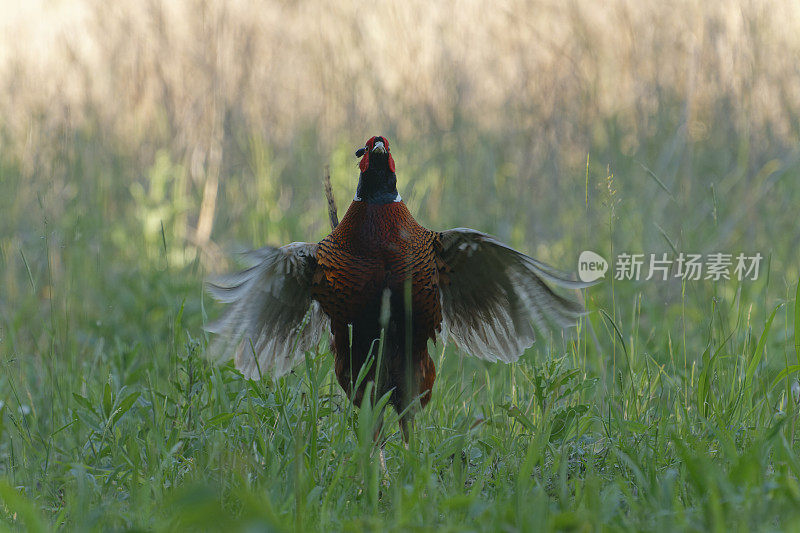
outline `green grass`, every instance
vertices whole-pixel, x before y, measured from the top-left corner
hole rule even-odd
[[[543,259],[568,269],[581,249],[592,248],[609,258],[619,251],[760,251],[770,259],[758,282],[626,282],[609,280],[587,291],[588,315],[573,338],[540,339],[516,365],[488,364],[469,358],[450,346],[435,352],[438,376],[430,406],[419,416],[409,450],[402,445],[393,413],[385,426],[388,475],[383,479],[371,437],[373,411],[353,409],[336,384],[325,342],[289,376],[277,382],[247,382],[230,365],[215,367],[205,360],[203,322],[221,310],[201,294],[207,268],[179,232],[187,199],[176,185],[184,171],[163,155],[155,159],[139,192],[124,159],[92,158],[93,141],[79,138],[68,148],[63,173],[73,178],[72,190],[34,190],[12,160],[0,165],[0,189],[8,193],[0,251],[0,519],[8,527],[32,530],[156,530],[190,528],[237,530],[509,530],[567,529],[662,530],[783,530],[800,528],[800,469],[797,404],[789,400],[799,367],[796,247],[792,231],[800,165],[788,155],[763,177],[717,153],[718,186],[702,188],[675,169],[652,180],[634,158],[610,147],[564,178],[558,188],[530,200],[530,210],[485,213],[477,207],[492,200],[486,190],[514,196],[484,170],[505,151],[503,140],[488,138],[476,155],[444,152],[429,174],[399,187],[422,220],[437,218],[449,226],[470,225],[493,232]],[[297,185],[299,199],[286,207],[272,181],[250,196],[247,189],[266,176],[240,174],[222,194],[215,234],[221,242],[276,243],[324,235],[326,214],[312,159]],[[489,179],[494,185],[468,190],[450,183],[439,210],[424,193],[446,168],[459,168],[468,183]],[[335,183],[341,206],[353,166],[342,148],[332,156]],[[699,172],[713,151],[699,150],[686,162]],[[420,176],[407,146],[405,176]],[[756,208],[762,217],[743,223],[740,214]],[[532,219],[552,237],[536,239]],[[603,161],[617,160],[612,176]]]
[[[182,318],[199,310],[179,304],[180,291],[163,294],[168,309],[160,338],[150,346],[105,343],[82,335],[53,336],[49,361],[10,355],[3,360],[4,407],[2,433],[2,519],[29,529],[201,528],[334,529],[435,528],[463,529],[614,528],[642,530],[787,528],[800,526],[795,404],[778,411],[786,383],[758,365],[766,341],[773,332],[738,323],[730,330],[704,323],[709,343],[700,360],[685,371],[680,361],[661,363],[643,349],[621,344],[616,375],[605,380],[588,371],[595,349],[584,345],[585,331],[574,342],[542,345],[514,366],[480,364],[446,350],[432,402],[418,421],[410,449],[403,448],[391,416],[387,425],[388,478],[382,479],[371,438],[369,410],[353,411],[332,378],[332,359],[327,352],[311,353],[294,374],[276,383],[245,381],[231,366],[213,367],[201,358],[203,335]],[[531,363],[534,352],[542,362]]]

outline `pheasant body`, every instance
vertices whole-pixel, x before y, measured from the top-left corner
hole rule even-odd
[[[368,382],[375,383],[378,397],[391,391],[390,403],[399,414],[404,439],[416,405],[423,407],[429,402],[437,372],[428,352],[428,341],[435,341],[447,323],[446,333],[463,351],[490,361],[514,362],[533,342],[536,328],[572,326],[583,312],[581,304],[555,293],[544,281],[575,290],[586,286],[478,231],[462,228],[433,233],[416,222],[397,192],[395,166],[385,137],[373,137],[358,151],[360,174],[356,197],[335,230],[319,243],[294,243],[278,248],[265,247],[250,253],[251,268],[208,284],[214,297],[232,306],[209,330],[221,334],[209,351],[223,359],[233,354],[237,366],[248,378],[277,377],[287,372],[318,344],[322,332],[329,329],[338,382],[353,402],[360,406]],[[371,355],[374,359],[362,383],[354,387],[358,374]]]
[[[403,202],[377,203],[353,201],[341,222],[331,234],[319,243],[317,252],[318,272],[312,287],[312,297],[320,303],[325,314],[331,318],[332,346],[336,358],[335,369],[339,383],[356,404],[360,404],[366,383],[371,380],[377,383],[379,396],[392,390],[391,403],[400,413],[414,398],[419,397],[423,407],[428,403],[436,372],[427,347],[428,340],[434,340],[442,320],[439,287],[439,279],[434,250],[436,234],[418,225]],[[387,313],[379,379],[375,380],[376,362],[357,391],[352,391],[352,384],[370,353],[377,359],[378,344],[374,342],[381,337],[381,317]],[[384,309],[384,293],[388,290],[388,309]],[[411,304],[410,312],[405,311],[407,299]],[[348,326],[352,324],[352,341]]]

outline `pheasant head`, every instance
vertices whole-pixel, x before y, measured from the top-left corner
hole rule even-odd
[[[375,136],[367,140],[364,147],[358,149],[355,155],[360,158],[359,167],[361,171],[355,200],[365,201],[371,203],[390,203],[400,199],[396,186],[395,164],[389,149],[389,142],[387,138],[382,136]]]

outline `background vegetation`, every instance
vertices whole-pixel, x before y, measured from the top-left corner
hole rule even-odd
[[[800,527],[800,467],[796,402],[790,400],[800,362],[795,290],[799,275],[797,211],[800,200],[800,5],[792,1],[567,2],[525,1],[430,3],[299,2],[101,1],[0,2],[0,517],[8,527],[34,529],[434,529],[792,529]],[[230,366],[212,367],[203,358],[203,322],[220,311],[201,293],[204,276],[230,267],[228,255],[242,248],[321,238],[328,230],[320,177],[329,163],[341,211],[352,194],[358,176],[352,151],[374,133],[390,137],[403,196],[420,221],[435,229],[464,225],[485,230],[553,265],[573,270],[579,251],[590,248],[610,259],[618,252],[761,252],[767,259],[757,282],[605,282],[586,293],[595,340],[584,321],[575,338],[542,339],[514,366],[482,364],[449,347],[436,353],[440,378],[409,450],[403,449],[391,418],[387,430],[388,477],[382,479],[367,430],[370,410],[353,411],[332,379],[331,359],[324,344],[292,375],[277,383],[244,381]]]

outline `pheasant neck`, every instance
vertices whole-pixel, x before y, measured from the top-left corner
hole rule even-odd
[[[365,201],[369,203],[382,204],[401,201],[401,197],[398,193],[396,186],[396,175],[387,168],[369,168],[361,173],[355,197],[355,201]]]

